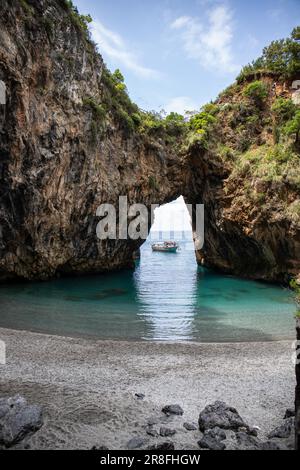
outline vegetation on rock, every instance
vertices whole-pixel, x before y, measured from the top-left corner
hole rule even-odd
[[[288,79],[300,74],[300,26],[297,26],[292,32],[289,38],[274,41],[264,49],[261,57],[244,67],[237,79],[239,83],[242,82],[250,77],[261,74],[272,73],[282,79]]]
[[[70,14],[71,19],[73,23],[77,28],[79,30],[86,36],[89,38],[89,30],[88,25],[92,22],[92,18],[91,15],[85,15],[79,14],[77,7],[73,4],[72,0],[61,0],[63,1],[63,5],[66,7]]]

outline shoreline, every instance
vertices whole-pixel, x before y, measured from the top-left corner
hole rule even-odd
[[[290,337],[258,340],[238,341],[227,341],[211,342],[188,340],[174,340],[136,339],[101,338],[96,336],[90,336],[86,334],[82,335],[78,334],[66,335],[55,333],[48,333],[41,331],[28,330],[20,328],[21,329],[0,326],[0,335],[2,331],[38,335],[63,339],[71,339],[93,342],[125,344],[149,344],[168,345],[201,346],[229,345],[262,344],[290,342],[295,342],[295,335],[291,335]]]
[[[281,423],[286,409],[294,406],[295,375],[292,360],[292,340],[243,343],[179,343],[118,341],[65,337],[0,328],[0,340],[5,341],[7,349],[7,365],[0,367],[0,397],[21,394],[30,402],[39,404],[44,407],[45,424],[29,441],[30,448],[53,449],[88,449],[104,445],[111,449],[125,449],[128,441],[134,437],[145,437],[151,445],[158,440],[146,435],[147,420],[153,416],[163,424],[162,407],[172,403],[179,403],[185,411],[183,418],[176,417],[165,424],[179,430],[172,440],[177,449],[198,449],[199,431],[188,432],[182,427],[183,422],[197,422],[200,411],[207,405],[221,399],[236,408],[249,424],[260,428],[259,437],[264,438],[275,427]],[[137,400],[135,393],[145,394],[145,400]]]

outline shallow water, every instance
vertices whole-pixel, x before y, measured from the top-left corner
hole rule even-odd
[[[84,336],[102,339],[133,340],[223,342],[263,341],[294,338],[294,316],[295,308],[290,292],[280,287],[217,274],[202,268],[197,267],[193,250],[190,242],[181,242],[181,250],[178,254],[152,253],[150,241],[141,248],[141,259],[137,264],[135,272],[127,271],[106,275],[78,278],[67,278],[44,283],[13,284],[0,286],[0,327],[28,330],[68,336]]]

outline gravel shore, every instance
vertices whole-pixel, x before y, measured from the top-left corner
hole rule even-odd
[[[7,355],[7,364],[0,366],[0,398],[20,394],[33,403],[43,405],[46,424],[28,441],[31,448],[46,449],[88,449],[105,445],[111,449],[126,449],[128,441],[135,437],[145,439],[146,445],[167,440],[147,435],[146,431],[148,419],[153,419],[158,428],[165,425],[178,431],[172,439],[177,449],[198,449],[199,431],[188,431],[182,426],[185,422],[196,423],[200,412],[205,406],[217,400],[221,400],[236,408],[249,425],[260,427],[259,436],[264,438],[269,431],[281,423],[286,409],[293,408],[295,380],[294,367],[292,361],[292,341],[251,343],[218,344],[127,342],[101,341],[62,337],[19,331],[0,329],[0,339],[6,343]],[[183,417],[165,417],[160,411],[167,404],[179,404],[184,410]],[[145,399],[137,399],[136,393],[145,395]]]

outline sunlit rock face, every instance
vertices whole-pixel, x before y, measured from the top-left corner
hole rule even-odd
[[[107,112],[105,132],[95,132],[93,110],[83,104],[90,95],[98,104],[108,92],[103,76],[104,66],[101,57],[73,23],[62,0],[27,0],[31,10],[24,14],[24,2],[2,0],[0,6],[0,222],[0,279],[48,279],[59,274],[78,274],[103,272],[133,266],[133,255],[141,244],[141,240],[120,240],[98,241],[95,230],[100,218],[96,216],[97,207],[103,203],[118,205],[119,196],[127,195],[129,204],[142,203],[149,207],[153,204],[163,204],[184,195],[186,203],[205,203],[205,244],[203,250],[197,252],[197,260],[203,265],[239,275],[259,279],[281,281],[300,272],[300,227],[285,216],[271,199],[267,210],[263,211],[250,201],[240,204],[241,181],[232,179],[228,182],[232,169],[215,155],[195,147],[188,152],[180,150],[181,143],[170,143],[159,138],[149,138],[135,130],[127,132],[113,108]],[[282,194],[284,200],[294,201],[297,197],[283,182],[272,189],[274,193]]]
[[[198,263],[204,266],[219,270],[223,272],[249,278],[277,282],[288,282],[289,278],[297,276],[300,271],[300,228],[298,223],[290,219],[285,212],[272,198],[272,193],[282,194],[282,200],[297,200],[297,195],[282,183],[273,183],[274,189],[270,188],[266,189],[266,201],[263,209],[259,204],[255,204],[246,197],[240,198],[242,182],[238,178],[229,180],[230,171],[218,164],[217,160],[212,160],[208,153],[199,158],[193,157],[191,164],[195,198],[205,204],[205,243],[203,249],[196,252]],[[190,200],[194,197],[190,194]]]

